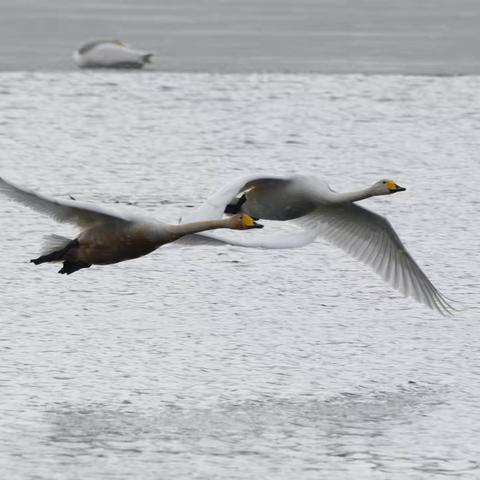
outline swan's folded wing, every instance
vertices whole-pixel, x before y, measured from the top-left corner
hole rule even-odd
[[[279,176],[268,176],[248,175],[234,181],[226,185],[212,195],[201,205],[182,218],[181,223],[186,223],[198,221],[219,219],[223,216],[225,208],[237,195],[258,185],[277,185],[280,183],[285,183],[290,180]]]
[[[47,215],[59,222],[64,223],[70,223],[83,227],[87,227],[100,222],[107,223],[121,223],[129,221],[124,217],[95,206],[75,201],[53,199],[22,188],[4,180],[0,176],[0,193],[4,194],[8,197],[33,209],[40,213]]]
[[[438,290],[433,285],[408,252],[388,220],[383,217],[357,205],[338,206],[319,209],[297,221],[307,229],[317,230],[318,235],[339,247],[359,260],[373,268],[386,282],[406,296],[410,296],[443,314],[450,314],[452,308]]]

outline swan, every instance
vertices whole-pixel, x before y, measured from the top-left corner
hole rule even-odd
[[[0,177],[0,193],[41,213],[53,217],[56,221],[74,224],[82,229],[79,235],[73,239],[55,235],[48,236],[41,256],[30,261],[36,265],[48,262],[64,262],[58,273],[69,274],[92,265],[108,265],[140,257],[152,252],[163,245],[172,242],[186,235],[214,229],[225,228],[237,230],[243,230],[263,227],[246,214],[240,213],[224,219],[217,219],[174,225],[163,223],[153,219],[130,215],[120,215],[98,206],[70,200],[53,199],[22,188]]]
[[[294,222],[301,228],[296,230],[246,238],[232,238],[218,233],[208,232],[184,238],[186,243],[223,243],[254,248],[299,248],[312,242],[318,237],[327,240],[370,267],[395,289],[442,314],[450,314],[453,309],[442,294],[437,290],[408,252],[390,222],[385,218],[355,203],[369,197],[393,194],[407,190],[388,179],[383,179],[362,190],[344,193],[336,192],[323,180],[303,175],[281,176],[267,176],[249,175],[231,182],[212,195],[199,207],[181,220],[194,221],[222,218],[224,214],[246,213],[256,219]]]
[[[117,40],[96,40],[85,44],[73,53],[73,60],[80,68],[141,68],[147,63],[151,63],[151,59],[153,53],[137,50]]]

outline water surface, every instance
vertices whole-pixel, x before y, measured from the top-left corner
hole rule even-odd
[[[147,257],[113,266],[89,268],[69,277],[57,275],[55,265],[32,266],[28,260],[37,256],[42,236],[52,232],[69,235],[75,231],[1,197],[0,202],[2,232],[1,269],[0,459],[4,476],[12,479],[93,478],[140,479],[363,478],[399,479],[474,478],[479,475],[480,446],[478,287],[479,128],[480,80],[476,77],[448,78],[391,76],[235,75],[79,72],[75,73],[4,73],[0,75],[0,173],[7,178],[48,194],[140,209],[163,220],[172,222],[225,182],[248,172],[309,173],[328,179],[336,190],[354,190],[389,176],[408,189],[405,193],[364,201],[364,205],[389,218],[411,252],[441,291],[460,302],[465,311],[447,319],[395,293],[366,268],[320,240],[305,248],[291,251],[260,251],[229,247],[166,247]]]
[[[155,53],[154,62],[148,69],[182,72],[272,72],[465,74],[480,73],[480,29],[480,3],[476,0],[181,0],[81,0],[0,0],[0,71],[25,70],[73,70],[72,52],[89,40],[115,38]]]

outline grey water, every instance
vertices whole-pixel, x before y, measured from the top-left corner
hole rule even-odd
[[[299,250],[263,251],[231,247],[169,246],[141,259],[106,267],[93,267],[68,277],[56,274],[56,265],[34,266],[27,261],[38,254],[43,235],[53,232],[73,236],[74,230],[1,197],[0,202],[1,241],[0,350],[0,462],[3,479],[272,479],[425,479],[480,478],[479,224],[480,77],[451,77],[273,74],[265,75],[165,74],[158,72],[0,73],[0,176],[46,194],[139,210],[172,223],[226,182],[248,173],[308,173],[328,180],[334,189],[348,191],[366,186],[381,178],[392,178],[408,191],[362,202],[364,206],[388,217],[410,251],[435,284],[461,310],[453,317],[444,317],[394,292],[369,270],[322,240]]]
[[[118,39],[155,53],[152,69],[170,72],[221,72],[225,73],[270,72],[459,74],[480,74],[480,68],[480,3],[476,0],[186,0],[116,0],[0,0],[0,71],[22,70],[75,70],[71,57],[73,51],[89,40],[111,38]]]

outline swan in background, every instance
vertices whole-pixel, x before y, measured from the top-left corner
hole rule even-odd
[[[80,269],[89,267],[94,264],[101,265],[111,264],[140,257],[152,252],[164,244],[172,242],[186,235],[214,229],[224,228],[242,230],[261,227],[250,216],[240,213],[226,219],[217,219],[174,225],[159,222],[153,219],[130,215],[119,215],[101,207],[75,201],[53,199],[16,186],[0,177],[0,193],[41,213],[51,216],[57,221],[76,225],[83,230],[74,240],[57,235],[49,235],[41,256],[30,261],[37,265],[46,262],[63,262],[63,266],[58,273],[70,274]]]
[[[258,176],[250,175],[230,183],[208,198],[205,203],[184,217],[182,221],[193,221],[219,219],[225,214],[246,213],[255,219],[285,221],[293,220],[300,228],[293,231],[287,231],[247,238],[234,238],[217,233],[209,232],[184,238],[186,243],[223,243],[255,248],[299,248],[312,242],[318,237],[323,238],[369,266],[396,290],[444,314],[451,314],[452,307],[434,286],[410,255],[387,219],[355,203],[361,200],[375,196],[388,195],[407,190],[389,179],[381,180],[362,190],[344,193],[335,192],[325,181],[309,176],[298,175],[288,176]]]
[[[96,40],[85,44],[73,53],[73,60],[80,68],[141,68],[147,63],[151,63],[151,59],[153,53],[137,50],[117,40]]]

